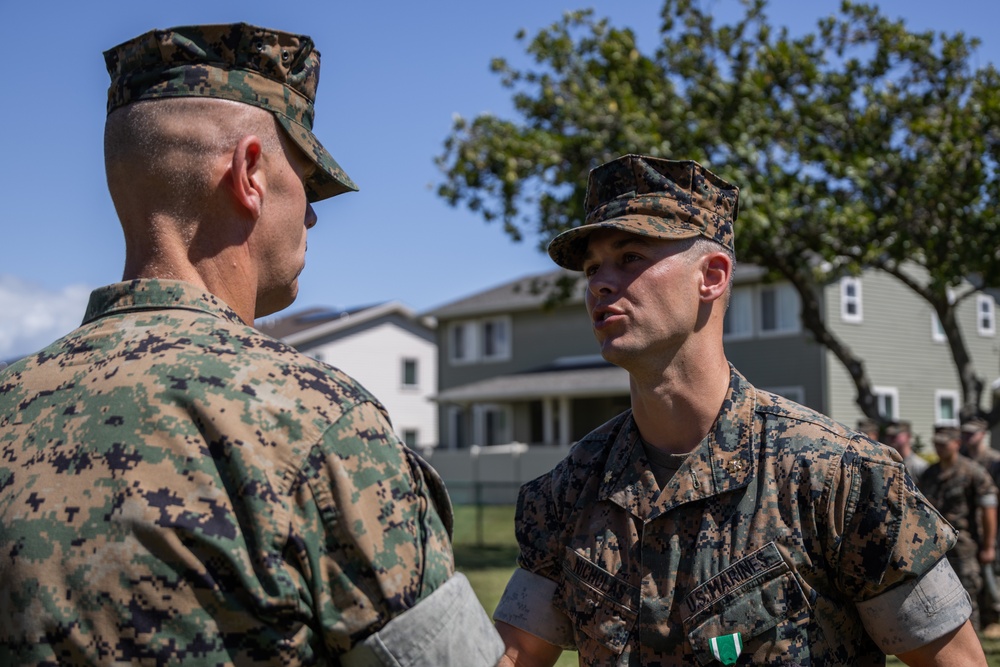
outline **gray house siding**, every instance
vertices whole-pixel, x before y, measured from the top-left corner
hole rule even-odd
[[[511,311],[511,357],[504,361],[479,361],[468,363],[454,363],[449,353],[449,337],[450,325],[456,321],[485,320],[505,313],[484,314],[480,317],[462,318],[441,322],[438,328],[438,341],[440,352],[439,388],[443,390],[495,376],[537,369],[560,357],[597,354],[599,350],[591,332],[587,315],[582,304],[572,303],[550,310]]]
[[[825,376],[823,348],[812,340],[806,332],[792,335],[726,342],[724,347],[728,358],[752,384],[762,389],[775,390],[788,387],[801,388],[802,398],[794,397],[805,405],[824,413],[826,400],[824,388]]]
[[[856,355],[863,359],[873,387],[894,389],[898,394],[897,417],[911,422],[916,440],[926,451],[936,420],[936,391],[960,392],[960,385],[947,343],[933,340],[933,315],[931,307],[896,279],[882,272],[865,271],[860,278],[863,320],[861,324],[845,322],[841,314],[841,283],[834,283],[826,288],[826,320],[831,330],[849,345]],[[958,315],[964,338],[979,373],[988,382],[992,382],[1000,369],[1000,352],[997,336],[979,336],[976,324],[976,299],[972,297],[959,304]],[[855,387],[843,365],[828,352],[831,381],[830,415],[852,427],[863,414],[856,403]],[[993,398],[986,392],[982,407],[988,409]]]

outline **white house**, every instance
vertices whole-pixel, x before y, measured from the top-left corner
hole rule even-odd
[[[340,369],[358,381],[385,405],[398,435],[408,446],[422,449],[436,446],[438,441],[437,406],[430,398],[437,389],[437,352],[435,320],[418,316],[410,309],[396,301],[348,310],[315,308],[256,323],[260,330],[291,345],[305,354]]]

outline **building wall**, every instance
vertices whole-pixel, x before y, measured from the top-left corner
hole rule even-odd
[[[895,387],[898,391],[898,417],[912,422],[914,434],[921,444],[921,451],[931,451],[930,439],[935,421],[935,390],[961,390],[947,342],[935,342],[932,337],[932,308],[894,278],[882,272],[868,271],[861,276],[863,323],[855,324],[845,322],[841,316],[841,291],[839,282],[826,288],[826,320],[832,330],[848,344],[856,355],[862,359],[874,387]],[[996,378],[1000,369],[1000,341],[996,335],[985,337],[977,333],[974,297],[961,302],[958,315],[965,342],[981,377],[989,384]],[[856,403],[856,391],[848,373],[832,353],[827,352],[830,378],[830,416],[853,427],[862,414]],[[988,391],[984,394],[982,407],[989,409],[992,399]]]
[[[726,357],[757,388],[777,391],[785,388],[799,388],[802,393],[801,403],[817,411],[824,411],[826,399],[825,390],[824,355],[822,347],[815,343],[808,332],[803,331],[798,334],[725,342]],[[784,391],[780,391],[784,395],[799,399]]]
[[[353,377],[385,405],[389,413],[394,429],[402,439],[405,429],[416,429],[418,433],[417,447],[437,446],[438,438],[437,406],[429,399],[437,389],[437,348],[433,341],[421,337],[392,321],[384,321],[371,327],[313,345],[301,347],[302,351],[340,369]],[[403,362],[405,358],[417,359],[418,384],[416,388],[403,387]]]
[[[544,366],[560,356],[596,355],[599,351],[591,330],[589,318],[582,303],[564,305],[550,310],[532,310],[511,312],[511,357],[506,361],[476,361],[465,363],[452,363],[449,352],[449,325],[455,320],[441,320],[438,324],[437,333],[440,356],[439,389],[443,390],[500,375],[525,371]],[[485,316],[471,319],[482,321],[493,316]]]

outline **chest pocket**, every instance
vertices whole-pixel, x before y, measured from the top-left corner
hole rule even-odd
[[[751,644],[752,640],[777,627],[779,631],[772,633],[771,640],[778,645],[771,648],[783,653],[795,640],[796,632],[788,626],[782,634],[781,625],[788,625],[789,619],[807,609],[806,597],[790,568],[781,557],[776,545],[772,542],[752,554],[735,562],[728,568],[692,591],[681,604],[684,629],[699,664],[706,665],[715,660],[710,643],[713,638],[719,638],[738,633],[743,644]]]
[[[577,643],[581,654],[593,652],[580,644],[593,642],[616,655],[622,653],[634,628],[638,615],[639,589],[587,559],[571,548],[566,548],[561,577],[555,596],[556,605],[569,616],[578,632]]]

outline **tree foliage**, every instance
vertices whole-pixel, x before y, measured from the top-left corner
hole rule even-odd
[[[903,22],[887,18],[876,7],[847,1],[808,34],[795,36],[768,21],[766,0],[742,0],[743,13],[732,23],[719,23],[694,0],[664,0],[659,45],[653,54],[640,52],[631,29],[614,27],[587,11],[572,12],[531,38],[520,35],[533,64],[518,70],[500,57],[491,65],[513,97],[518,121],[487,115],[456,121],[438,162],[446,177],[438,193],[453,205],[465,205],[488,221],[499,221],[516,241],[529,234],[545,241],[581,220],[587,174],[592,168],[627,152],[697,160],[742,188],[736,252],[741,259],[767,268],[771,277],[789,280],[801,297],[803,325],[841,360],[856,384],[859,405],[868,416],[879,417],[864,363],[825,326],[818,297],[820,286],[870,266],[894,276],[931,305],[943,325],[963,391],[963,413],[978,412],[985,381],[977,377],[954,310],[981,286],[1000,284],[1000,253],[994,204],[1000,194],[1000,78],[992,65],[973,65],[977,41],[964,35],[909,31]]]

